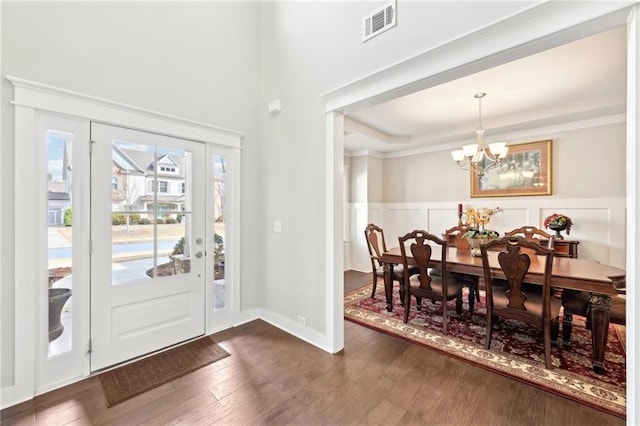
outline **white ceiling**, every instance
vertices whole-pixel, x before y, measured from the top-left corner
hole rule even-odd
[[[483,125],[486,136],[623,113],[626,111],[626,28],[620,27],[615,29],[493,68],[488,70],[348,114],[345,121],[345,151],[370,150],[385,153],[444,145],[454,142],[474,140],[474,130],[478,127],[478,101],[473,96],[480,91],[488,93],[482,100]]]

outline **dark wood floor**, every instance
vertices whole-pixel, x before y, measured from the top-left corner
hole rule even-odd
[[[625,425],[624,421],[596,410],[514,381],[435,352],[345,321],[345,351],[331,355],[259,320],[214,335],[216,341],[231,353],[230,357],[111,408],[107,408],[99,380],[95,377],[40,396],[31,401],[3,410],[1,425],[26,424],[86,425],[181,424],[197,425],[216,424],[307,424],[311,425],[344,424],[529,425]],[[345,275],[346,291],[371,282],[369,274],[350,272]]]

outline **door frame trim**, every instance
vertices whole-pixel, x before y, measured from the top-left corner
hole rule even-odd
[[[66,115],[76,118],[109,124],[186,139],[233,148],[239,153],[234,157],[239,160],[243,133],[208,124],[80,93],[12,76],[5,77],[14,87],[15,129],[14,141],[16,166],[14,178],[15,202],[13,207],[15,214],[15,229],[21,229],[21,238],[14,238],[14,253],[31,253],[41,242],[36,225],[40,218],[37,212],[37,184],[33,178],[36,174],[34,159],[38,144],[37,112],[44,111]],[[37,274],[32,261],[24,257],[14,256],[15,275],[14,280],[15,295],[13,384],[2,388],[2,408],[33,398],[36,394],[35,373],[37,343],[35,333],[37,329]],[[234,261],[235,292],[239,293],[239,243],[234,245],[233,256]],[[87,377],[83,375],[47,388],[47,391]],[[239,220],[234,220],[231,224],[235,238],[239,238]],[[240,188],[236,186],[233,198],[236,204],[240,202]],[[237,301],[231,308],[238,309]],[[240,211],[238,206],[233,212]],[[241,165],[237,164],[238,173]]]
[[[40,83],[9,75],[5,78],[14,85],[14,105],[55,112],[104,123],[181,138],[239,148],[244,133],[193,120],[138,107],[114,101]]]

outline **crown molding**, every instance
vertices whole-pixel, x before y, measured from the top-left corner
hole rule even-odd
[[[362,151],[357,151],[349,152],[345,151],[344,156],[347,157],[353,158],[354,157],[360,157],[367,156],[380,159],[384,159],[388,157],[384,154],[376,151],[370,150],[360,150]]]
[[[485,143],[502,142],[506,142],[508,146],[510,141],[520,140],[543,136],[547,137],[551,134],[596,127],[613,124],[626,123],[626,114],[616,114],[592,119],[582,120],[535,128],[520,131],[508,132],[492,135],[485,138]],[[381,154],[383,159],[396,158],[418,155],[427,153],[459,149],[462,144],[475,143],[475,139],[462,139],[458,141],[427,147]]]

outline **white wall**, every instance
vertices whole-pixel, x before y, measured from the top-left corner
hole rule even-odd
[[[281,316],[281,324],[294,328],[297,315],[306,316],[308,326],[322,335],[326,335],[326,273],[324,268],[327,258],[322,226],[326,223],[325,123],[323,93],[445,42],[536,3],[497,3],[398,2],[398,26],[365,43],[361,42],[361,19],[384,2],[372,2],[267,2],[261,5],[261,41],[260,98],[258,109],[261,136],[260,155],[263,164],[261,181],[265,202],[263,226],[266,231],[264,245],[270,249],[265,254],[262,284],[265,294],[264,308]],[[266,112],[267,103],[275,99],[282,99],[282,112],[274,117]],[[277,219],[283,221],[283,233],[272,233],[272,222]]]
[[[260,192],[257,183],[258,172],[256,107],[258,78],[258,7],[255,3],[207,2],[179,3],[120,2],[116,3],[48,2],[2,2],[2,46],[2,144],[0,153],[3,208],[0,223],[2,229],[2,308],[2,388],[13,383],[13,307],[14,260],[12,247],[17,230],[13,230],[14,215],[12,207],[14,165],[12,88],[3,76],[10,75],[169,114],[244,132],[243,175],[243,235],[247,238],[242,255],[243,260],[254,265],[262,251],[255,242],[260,233],[255,217],[259,215]],[[257,278],[260,267],[242,270],[246,285],[241,285],[243,310],[255,308],[261,303],[261,287]]]

